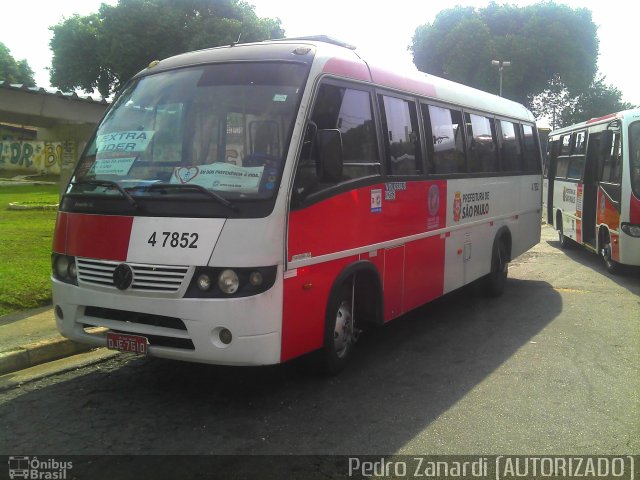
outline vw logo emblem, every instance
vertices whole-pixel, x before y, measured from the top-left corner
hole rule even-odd
[[[113,275],[113,280],[114,284],[117,288],[121,290],[125,290],[130,287],[133,281],[133,272],[130,266],[124,263],[122,263],[115,268]]]

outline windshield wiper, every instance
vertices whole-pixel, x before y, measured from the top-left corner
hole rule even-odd
[[[76,186],[87,185],[96,186],[100,186],[116,188],[133,208],[139,208],[139,205],[131,195],[125,190],[116,182],[108,180],[78,180],[80,181],[71,182],[71,185]]]
[[[196,184],[181,184],[159,183],[154,183],[145,188],[148,191],[158,190],[165,191],[173,189],[184,191],[189,191],[203,194],[215,200],[222,205],[234,211],[237,210],[230,201],[215,192]]]

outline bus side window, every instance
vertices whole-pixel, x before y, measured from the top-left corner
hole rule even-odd
[[[586,131],[580,131],[575,134],[575,141],[572,150],[572,155],[584,154],[586,150]]]
[[[380,162],[373,116],[371,97],[370,92],[329,84],[322,84],[319,89],[313,109],[311,120],[307,126],[294,181],[294,193],[299,198],[334,185],[319,178],[317,165],[318,155],[315,138],[319,130],[339,130],[342,138],[344,166],[342,178],[339,182],[380,174]]]
[[[606,142],[602,147],[603,156],[602,163],[603,163],[601,181],[605,183],[616,184],[620,184],[621,178],[621,170],[622,166],[620,162],[621,149],[620,134],[616,132],[617,133],[610,134]]]
[[[469,172],[498,172],[498,163],[495,133],[495,129],[493,123],[493,119],[479,115],[466,113],[465,118],[467,129],[467,145]]]
[[[462,118],[462,111],[422,104],[421,107],[425,128],[431,130],[433,153],[429,171],[435,174],[451,174],[467,172],[465,156],[464,137]]]
[[[566,134],[562,136],[561,135],[560,144],[560,154],[561,156],[568,155],[571,153],[571,134]]]
[[[523,148],[524,166],[527,172],[536,173],[540,173],[541,168],[541,164],[539,156],[539,150],[537,147],[534,132],[534,127],[530,125],[522,125],[523,135]],[[555,142],[556,146],[555,154],[557,155],[557,142]],[[549,150],[550,152],[554,149],[550,146]]]
[[[563,157],[558,157],[556,169],[556,178],[561,179],[566,179],[568,171],[570,158],[571,157],[565,156]]]
[[[611,152],[609,157],[611,162],[611,168],[610,183],[618,185],[621,184],[622,171],[622,167],[621,142],[621,137],[619,133],[615,133],[612,144]]]
[[[523,171],[522,160],[522,155],[520,134],[520,130],[517,125],[511,122],[501,120],[497,122],[500,128],[499,144],[501,161],[501,171],[508,172]]]
[[[567,171],[567,179],[578,180],[582,179],[582,174],[585,163],[585,155],[577,155],[572,157],[571,156],[569,163]]]
[[[383,131],[387,132],[385,144],[387,150],[388,174],[393,175],[412,175],[421,174],[423,170],[422,165],[419,130],[415,103],[384,95],[380,95],[380,104],[383,115],[382,119]]]

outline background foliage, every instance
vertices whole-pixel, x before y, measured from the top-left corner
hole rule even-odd
[[[544,116],[555,119],[558,126],[617,111],[632,106],[621,101],[621,93],[614,87],[605,84],[603,75],[597,76],[597,62],[599,43],[596,28],[589,9],[581,8],[574,9],[550,1],[522,7],[492,3],[485,8],[457,7],[441,11],[432,23],[421,25],[416,29],[410,48],[416,65],[419,70],[498,94],[499,77],[497,67],[491,64],[491,60],[508,60],[512,64],[503,71],[503,96],[527,105],[537,117]]]
[[[51,75],[51,84],[65,90],[81,89],[90,92],[96,89],[105,97],[118,90],[127,80],[154,60],[162,59],[176,54],[199,49],[231,44],[240,38],[243,43],[281,37],[285,34],[280,25],[280,20],[258,18],[251,5],[239,0],[122,0],[115,6],[102,4],[98,13],[85,16],[73,16],[52,27],[53,37],[50,43],[53,54]]]
[[[34,76],[34,72],[29,66],[27,60],[16,61],[10,53],[10,51],[4,44],[0,42],[0,79],[10,83],[23,84],[27,86],[35,86]]]
[[[9,202],[25,203],[34,202],[41,204],[57,204],[59,199],[59,185],[40,185],[38,186],[14,186],[0,187],[0,259],[0,316],[19,310],[45,305],[51,301],[51,287],[50,280],[52,239],[56,217],[56,210],[7,210]]]

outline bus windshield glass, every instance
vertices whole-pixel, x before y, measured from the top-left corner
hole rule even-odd
[[[80,160],[67,193],[82,194],[124,195],[130,199],[174,192],[182,194],[207,190],[217,196],[231,201],[242,198],[257,199],[272,197],[277,188],[287,147],[307,70],[305,65],[290,63],[254,63],[247,62],[209,65],[178,69],[141,77],[123,92],[101,123],[91,143]]]

